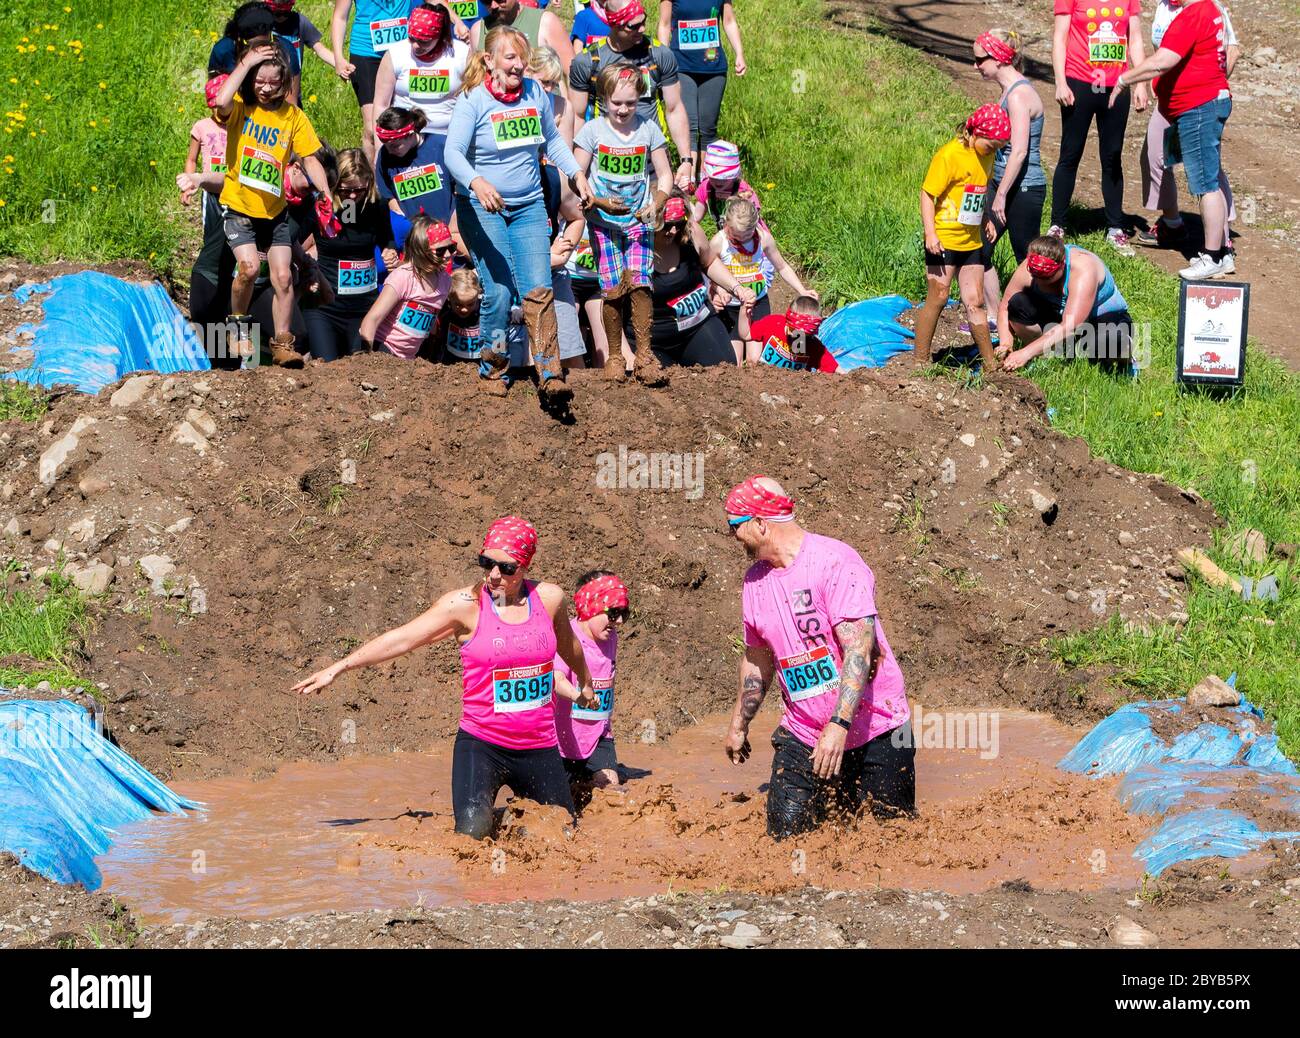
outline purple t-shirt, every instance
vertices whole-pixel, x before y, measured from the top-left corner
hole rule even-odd
[[[814,746],[834,712],[838,698],[842,653],[832,628],[843,621],[873,617],[880,658],[875,677],[868,684],[846,741],[846,748],[854,748],[901,725],[911,716],[901,673],[875,608],[873,572],[849,544],[806,531],[798,554],[791,565],[782,569],[760,561],[747,571],[741,596],[745,646],[769,648],[773,653],[786,711],[780,723],[805,745]]]
[[[589,637],[576,619],[571,618],[570,623],[582,646],[585,660],[593,681],[593,689],[601,699],[596,709],[584,709],[556,694],[553,699],[557,740],[561,756],[567,759],[585,761],[592,755],[600,739],[611,733],[611,719],[613,703],[618,635],[614,631],[603,644]],[[577,676],[557,653],[554,669],[578,688]]]

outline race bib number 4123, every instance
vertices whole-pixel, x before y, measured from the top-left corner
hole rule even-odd
[[[838,687],[839,674],[829,647],[824,645],[796,655],[779,659],[779,668],[786,691],[791,701],[799,701],[820,696]]]
[[[494,712],[501,713],[526,711],[548,705],[551,701],[553,688],[553,661],[533,666],[493,669]]]

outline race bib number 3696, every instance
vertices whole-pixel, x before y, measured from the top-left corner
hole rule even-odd
[[[779,659],[779,668],[786,691],[791,701],[799,701],[820,696],[838,687],[839,675],[835,662],[828,647],[824,645],[796,655]]]
[[[550,704],[553,690],[553,661],[527,667],[499,668],[493,670],[494,713],[502,713],[526,711]]]
[[[499,151],[527,147],[536,147],[543,141],[538,110],[533,107],[496,112],[491,115],[494,140]]]

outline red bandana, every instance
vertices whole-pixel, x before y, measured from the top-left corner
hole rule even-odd
[[[431,41],[436,39],[442,31],[447,19],[446,9],[440,7],[432,8],[418,7],[409,14],[407,30],[409,39],[417,41]]]
[[[759,517],[782,521],[793,519],[794,503],[790,497],[774,494],[757,483],[764,476],[753,476],[732,488],[725,501],[725,511],[730,515]]]
[[[977,136],[996,141],[1010,141],[1011,127],[1009,116],[997,104],[985,104],[976,109],[966,122],[966,129]]]
[[[514,516],[506,516],[494,522],[490,528],[483,543],[482,551],[493,549],[503,550],[519,564],[530,565],[537,546],[537,533],[534,527],[524,519]]]
[[[1054,279],[1065,266],[1062,262],[1049,257],[1031,253],[1028,257],[1027,262],[1028,269],[1033,276],[1048,280]]]
[[[432,220],[428,228],[427,235],[428,242],[431,247],[436,248],[444,244],[452,242],[452,236],[446,224],[439,220]]]
[[[205,88],[206,103],[209,108],[215,107],[216,100],[222,88],[230,76],[225,74],[221,74],[207,81]]]
[[[798,314],[791,310],[787,310],[785,316],[787,331],[799,331],[809,334],[815,335],[823,322],[823,318],[817,315]]]
[[[626,6],[616,12],[606,12],[606,21],[612,25],[626,25],[646,16],[646,11],[640,0],[632,0]]]
[[[414,133],[415,131],[415,123],[413,122],[402,128],[393,130],[389,130],[376,126],[374,131],[377,138],[383,142],[389,142],[399,140]]]
[[[586,621],[610,608],[627,608],[629,603],[628,589],[617,576],[611,574],[595,578],[579,588],[575,595],[575,602],[578,620]]]
[[[491,95],[498,101],[507,104],[513,104],[517,103],[522,95],[523,89],[523,82],[517,91],[511,93],[499,91],[490,72],[485,79],[483,84]]]
[[[667,200],[664,210],[664,222],[670,223],[684,222],[687,218],[685,201],[677,197],[672,197]]]
[[[976,42],[988,55],[1001,64],[1012,64],[1017,52],[1007,43],[986,32],[977,37]]]

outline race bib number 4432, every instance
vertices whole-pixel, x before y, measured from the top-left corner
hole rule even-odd
[[[527,147],[536,147],[543,141],[538,110],[533,107],[496,112],[491,115],[494,140],[499,151]]]
[[[501,713],[526,711],[550,704],[553,690],[553,661],[533,666],[493,669],[494,712]]]
[[[241,151],[238,173],[238,179],[240,183],[255,190],[272,195],[277,198],[281,197],[283,191],[281,165],[274,156],[251,145],[244,145]]]
[[[791,701],[799,701],[819,696],[838,688],[839,674],[829,647],[822,645],[803,653],[779,659],[778,664],[786,691]]]

